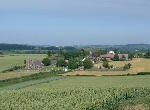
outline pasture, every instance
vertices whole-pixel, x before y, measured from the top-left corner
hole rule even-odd
[[[34,60],[41,60],[45,57],[47,56],[44,54],[16,54],[14,55],[4,55],[0,57],[0,80],[2,80],[12,78],[25,76],[37,73],[39,73],[39,71],[31,70],[29,71],[25,70],[21,70],[10,72],[2,73],[2,71],[6,70],[16,65],[20,65],[18,66],[24,65],[24,60],[26,60],[26,58],[30,58]]]
[[[41,54],[15,54],[13,55],[4,55],[0,57],[0,72],[8,69],[12,67],[12,66],[19,65],[23,65],[24,63],[24,59],[25,61],[28,57],[34,60],[41,60],[47,55]]]
[[[75,76],[73,77],[69,77],[64,79],[52,81],[52,82],[40,84],[22,89],[18,90],[8,91],[0,91],[0,95],[1,99],[0,101],[1,105],[0,104],[0,109],[6,110],[27,109],[31,109],[29,110],[35,109],[56,110],[103,110],[123,110],[123,108],[132,106],[142,104],[142,109],[144,109],[150,107],[149,103],[150,99],[150,90],[149,92],[150,87],[149,82],[150,84],[150,76],[115,76],[111,77],[109,76],[97,77],[91,76],[93,77],[85,76]],[[138,103],[137,101],[138,98]]]
[[[132,65],[131,69],[124,71],[108,71],[104,72],[103,70],[103,72],[97,71],[77,71],[64,74],[67,75],[94,75],[98,76],[107,75],[119,75],[131,73],[129,74],[135,74],[139,72],[149,72],[150,70],[150,59],[139,58],[135,58],[137,59],[133,59],[132,61],[117,61],[109,62],[109,64],[114,66],[119,67],[124,66],[126,64],[131,63]],[[102,66],[102,63],[98,63],[100,64],[96,64],[94,65],[95,67]]]

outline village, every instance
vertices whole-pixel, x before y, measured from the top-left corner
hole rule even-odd
[[[66,68],[63,70],[66,72],[70,70],[77,71],[90,70],[90,69],[94,71],[95,67],[94,66],[95,64],[102,63],[103,66],[102,67],[100,66],[95,69],[97,70],[104,70],[102,71],[108,70],[112,71],[116,70],[116,71],[120,70],[120,71],[125,69],[126,68],[131,68],[129,67],[125,67],[128,65],[125,65],[119,69],[118,68],[113,66],[114,65],[109,65],[109,62],[114,61],[126,61],[133,60],[129,58],[129,54],[127,54],[115,53],[115,52],[111,50],[104,54],[99,54],[98,56],[94,56],[93,52],[91,51],[86,51],[82,49],[83,50],[75,51],[70,51],[56,52],[48,51],[47,55],[48,56],[41,61],[39,60],[33,60],[29,58],[27,58],[25,62],[27,70],[28,69],[30,69],[39,70],[45,67],[51,66],[56,67],[62,67]],[[129,64],[130,66],[132,65],[130,64]]]

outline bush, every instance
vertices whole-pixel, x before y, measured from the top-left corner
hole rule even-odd
[[[84,69],[89,69],[93,67],[93,63],[90,59],[86,59],[83,63]]]
[[[150,75],[150,72],[140,72],[138,73],[136,74],[138,75]]]
[[[130,69],[132,65],[129,63],[127,64],[125,64],[124,68],[123,66],[124,70],[126,70]]]
[[[113,68],[113,65],[108,65],[110,64],[106,61],[103,62],[103,67],[106,68],[111,69],[109,68]]]
[[[11,68],[6,70],[2,71],[2,73],[9,72],[16,70],[22,69],[26,67],[24,66],[15,66]]]
[[[42,62],[44,65],[44,66],[48,66],[52,63],[50,63],[50,59],[48,58],[44,58]]]

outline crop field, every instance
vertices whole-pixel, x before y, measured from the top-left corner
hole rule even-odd
[[[124,66],[126,64],[131,63],[132,65],[131,69],[130,69],[126,71],[109,71],[105,72],[93,71],[77,71],[64,74],[67,75],[94,75],[98,76],[105,75],[119,75],[131,73],[129,74],[135,74],[139,72],[149,72],[150,70],[150,59],[136,58],[136,59],[131,60],[133,61],[117,61],[109,62],[109,64],[114,66],[115,68],[115,66],[118,67]],[[102,66],[102,63],[98,63],[100,64],[96,64],[94,65],[95,67]]]
[[[146,109],[147,110],[150,106],[148,102],[150,101],[150,84],[149,86],[150,80],[150,76],[115,76],[111,77],[109,76],[105,77],[83,76],[75,76],[73,77],[69,77],[64,79],[52,81],[52,82],[40,84],[22,89],[18,90],[14,90],[10,91],[11,90],[0,91],[0,109],[5,110],[21,110],[25,109],[30,110],[34,109],[55,110],[119,110],[117,109],[123,110],[123,108],[132,106],[131,103],[134,106],[138,105],[142,105],[142,110]],[[137,99],[139,100],[137,103]],[[129,101],[130,103],[127,102]]]

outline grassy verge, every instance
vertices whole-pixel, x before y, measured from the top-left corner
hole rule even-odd
[[[41,72],[37,74],[33,74],[29,76],[24,76],[20,78],[16,78],[4,80],[0,80],[0,87],[2,87],[12,85],[18,83],[32,80],[36,80],[45,78],[58,76],[58,74],[62,74],[64,72],[60,71],[54,71],[50,72]]]

